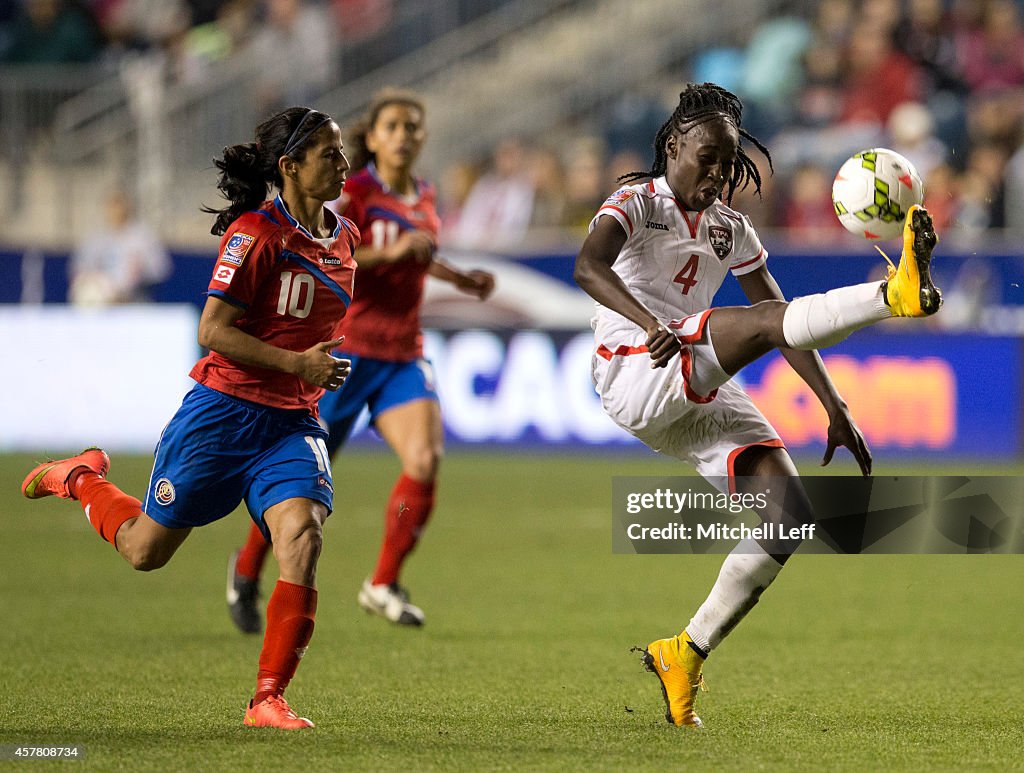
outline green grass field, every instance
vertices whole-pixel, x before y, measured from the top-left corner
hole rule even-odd
[[[667,474],[677,469],[663,461],[641,457],[449,455],[434,523],[404,577],[429,619],[423,630],[401,630],[362,613],[354,602],[359,583],[375,562],[384,502],[397,469],[391,456],[360,451],[336,461],[337,508],[326,529],[316,635],[288,694],[295,709],[319,723],[312,733],[244,729],[241,714],[254,680],[260,639],[238,635],[226,615],[223,584],[227,555],[242,539],[248,522],[242,512],[194,533],[169,566],[153,574],[136,574],[91,530],[78,506],[57,500],[27,502],[16,491],[33,458],[21,455],[0,456],[0,599],[4,616],[0,632],[0,744],[85,744],[86,761],[64,763],[64,768],[142,770],[636,769],[855,770],[1004,770],[1024,766],[1023,556],[802,556],[792,561],[758,606],[707,663],[709,691],[698,704],[707,729],[700,733],[668,727],[657,682],[628,648],[680,630],[714,581],[722,556],[630,556],[610,554],[610,485],[612,474]],[[111,478],[136,494],[146,485],[150,459],[114,455]],[[56,766],[24,761],[25,770]],[[893,472],[876,459],[876,473]]]

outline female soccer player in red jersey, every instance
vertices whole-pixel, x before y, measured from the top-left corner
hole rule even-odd
[[[332,457],[343,444],[364,407],[368,407],[375,428],[400,458],[402,470],[386,506],[384,537],[376,569],[359,590],[358,603],[366,610],[401,625],[422,625],[425,617],[398,582],[403,562],[415,546],[432,511],[443,440],[442,421],[429,362],[423,358],[420,307],[426,275],[437,277],[480,299],[486,299],[494,288],[493,275],[483,271],[462,272],[435,257],[440,223],[436,210],[434,188],[412,174],[426,136],[424,106],[419,98],[408,92],[386,91],[376,96],[351,138],[353,170],[336,207],[355,222],[363,234],[363,244],[356,252],[358,279],[355,298],[341,329],[346,338],[343,355],[352,360],[352,372],[344,388],[320,401],[321,420],[329,428],[328,450]],[[259,632],[261,623],[257,605],[257,582],[266,550],[262,532],[252,527],[245,546],[230,559],[227,595],[233,621],[244,632]]]
[[[219,187],[231,204],[219,211],[212,232],[223,237],[199,326],[199,342],[210,350],[189,374],[197,382],[161,435],[144,505],[106,480],[110,459],[94,447],[73,458],[37,465],[21,485],[24,496],[34,499],[51,495],[79,500],[92,526],[135,568],[146,572],[164,566],[193,529],[228,515],[244,500],[258,529],[272,541],[281,576],[270,597],[255,694],[244,715],[245,725],[296,729],[314,726],[291,710],[282,695],[312,637],[317,600],[315,581],[324,521],[331,512],[333,493],[325,433],[317,420],[317,402],[325,390],[339,390],[349,373],[349,361],[330,354],[343,340],[340,329],[351,298],[359,229],[324,206],[339,196],[349,167],[338,127],[327,114],[304,108],[289,108],[256,127],[255,142],[228,147],[216,164],[221,173]],[[270,184],[281,190],[275,199],[265,201]]]
[[[866,476],[871,471],[871,454],[815,350],[838,343],[857,329],[894,316],[924,316],[938,311],[942,297],[929,278],[929,263],[936,238],[928,212],[915,206],[906,215],[903,258],[885,281],[840,288],[786,302],[766,265],[767,254],[749,220],[729,206],[733,192],[751,182],[760,190],[760,173],[741,145],[742,137],[768,156],[767,150],[741,128],[742,105],[735,95],[711,83],[687,86],[675,110],[656,135],[652,168],[620,177],[629,183],[611,195],[594,216],[576,263],[576,282],[597,301],[593,379],[608,416],[651,448],[687,461],[723,491],[766,496],[761,518],[793,528],[814,519],[793,463],[777,434],[732,376],[747,364],[777,347],[822,403],[829,417],[825,465],[839,445],[848,447]],[[800,540],[744,540],[726,558],[710,594],[680,635],[651,642],[644,650],[644,663],[659,677],[670,723],[700,727],[694,704],[705,658],[754,606]],[[753,306],[712,308],[713,296],[731,272]]]

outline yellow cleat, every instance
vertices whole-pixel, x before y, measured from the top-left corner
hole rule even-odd
[[[700,728],[704,725],[694,710],[694,702],[698,689],[707,692],[701,672],[704,660],[690,645],[690,637],[684,632],[678,636],[654,641],[643,650],[643,662],[647,669],[658,675],[666,705],[666,719],[670,724]]]
[[[882,253],[889,263],[889,273],[883,286],[885,302],[895,317],[920,317],[934,314],[942,304],[941,291],[932,283],[929,269],[932,251],[938,242],[929,213],[922,206],[914,205],[908,211],[903,232],[903,249],[898,268],[894,267],[888,257]]]

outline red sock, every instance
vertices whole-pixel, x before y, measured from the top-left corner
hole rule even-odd
[[[115,538],[119,529],[125,522],[142,514],[141,503],[138,499],[124,493],[115,485],[94,472],[87,471],[79,474],[69,487],[80,502],[90,523],[102,538],[116,547]]]
[[[258,526],[252,522],[245,544],[238,553],[235,569],[237,574],[250,580],[258,580],[265,560],[270,547],[269,543],[265,539]]]
[[[317,600],[316,588],[298,585],[278,580],[268,602],[266,617],[266,629],[263,647],[260,655],[256,692],[253,703],[259,703],[269,695],[281,695],[294,675],[313,633]]]
[[[402,565],[406,557],[415,547],[422,531],[429,518],[433,508],[435,487],[434,482],[419,482],[403,474],[398,479],[389,499],[385,515],[385,535],[372,584],[389,584],[396,582]]]

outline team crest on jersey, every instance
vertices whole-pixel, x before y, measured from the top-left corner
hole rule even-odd
[[[175,499],[175,490],[172,484],[167,478],[161,478],[155,483],[154,493],[156,501],[161,505],[170,505]]]
[[[728,228],[721,226],[713,226],[708,226],[709,240],[712,248],[720,260],[725,259],[731,251],[733,246],[733,238],[732,231]]]
[[[214,275],[214,280],[227,284],[230,282],[235,272],[235,268],[228,266],[219,265]]]
[[[637,194],[636,190],[628,188],[622,188],[614,193],[606,200],[605,204],[618,206],[620,205]]]
[[[231,264],[239,267],[242,263],[254,240],[254,236],[243,233],[236,233],[230,239],[227,244],[221,257],[222,262]]]

